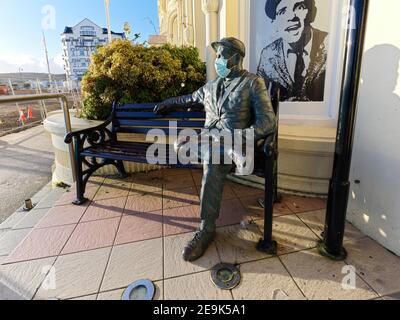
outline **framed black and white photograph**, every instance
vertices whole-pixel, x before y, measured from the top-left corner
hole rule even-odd
[[[330,100],[334,101],[336,96],[341,74],[341,67],[339,58],[343,51],[343,46],[338,44],[342,43],[344,34],[341,28],[341,13],[346,1],[338,0],[331,1],[321,0],[258,0],[251,2],[250,43],[252,51],[249,60],[249,67],[251,71],[264,78],[271,95],[276,87],[280,87],[280,97],[282,104],[282,113],[302,117],[310,116],[324,120],[330,119],[336,107],[328,104]]]
[[[265,9],[266,19],[270,20],[277,39],[267,45],[262,51],[259,64],[256,73],[265,79],[269,87],[277,85],[281,88],[281,97],[283,101],[324,101],[324,94],[328,48],[328,32],[319,29],[314,24],[318,10],[315,0],[266,0]]]

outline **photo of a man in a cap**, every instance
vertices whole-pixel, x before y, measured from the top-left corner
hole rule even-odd
[[[315,0],[266,0],[265,11],[267,16],[278,29],[279,35],[278,39],[263,49],[258,67],[257,74],[265,79],[267,87],[271,90],[274,87],[279,86],[281,93],[281,101],[323,101],[324,99],[326,68],[327,62],[328,38],[328,33],[314,28],[312,25],[316,17],[317,11]]]

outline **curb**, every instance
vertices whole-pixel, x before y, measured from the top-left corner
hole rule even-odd
[[[0,225],[0,230],[11,230],[25,218],[30,212],[41,209],[51,208],[51,203],[55,203],[66,191],[67,189],[57,187],[53,187],[52,181],[49,182],[31,198],[34,205],[33,209],[29,211],[24,211],[23,206],[19,208],[13,213],[3,222]],[[46,200],[47,199],[51,200],[49,204],[43,205]],[[3,236],[1,234],[0,238]]]

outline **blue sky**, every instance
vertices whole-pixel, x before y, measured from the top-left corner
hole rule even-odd
[[[45,32],[51,65],[52,73],[63,73],[61,55],[61,46],[60,35],[66,26],[73,26],[85,18],[88,18],[101,27],[106,27],[104,0],[0,0],[0,26],[1,34],[0,61],[0,73],[11,72],[16,72],[22,67],[25,72],[46,72],[42,39],[42,21],[46,19],[46,12],[42,14],[42,10],[52,6],[55,10],[55,28],[50,27]],[[124,22],[128,21],[134,33],[141,33],[141,41],[147,40],[149,35],[155,33],[154,28],[158,32],[159,24],[157,10],[157,0],[110,0],[111,29],[116,32],[123,32]]]

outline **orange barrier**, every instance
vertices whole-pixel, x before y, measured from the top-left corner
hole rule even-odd
[[[28,108],[28,119],[33,119],[33,107],[30,105]]]

